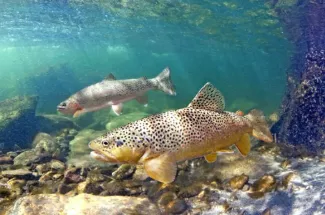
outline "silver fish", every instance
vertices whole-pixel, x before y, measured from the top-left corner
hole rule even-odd
[[[170,77],[170,71],[167,66],[157,77],[150,79],[143,77],[136,79],[116,80],[114,76],[110,74],[102,81],[87,87],[69,97],[68,99],[60,103],[57,107],[58,111],[64,114],[70,114],[76,117],[87,112],[97,111],[111,106],[116,115],[120,115],[122,111],[123,103],[130,100],[135,99],[141,104],[147,105],[148,101],[147,95],[145,93],[150,90],[160,90],[171,95],[176,95],[173,84]]]

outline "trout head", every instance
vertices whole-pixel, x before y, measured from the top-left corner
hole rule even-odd
[[[72,115],[76,113],[77,111],[82,110],[82,108],[77,101],[71,98],[68,99],[62,102],[57,106],[57,110],[62,113],[65,114],[67,114]]]
[[[119,131],[115,132],[113,131],[90,142],[88,147],[93,150],[90,155],[94,159],[104,162],[115,163],[123,163],[136,164],[145,152],[144,148],[139,147],[134,144],[134,137],[123,134]]]

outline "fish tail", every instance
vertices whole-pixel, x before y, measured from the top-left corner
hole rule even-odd
[[[155,84],[156,88],[162,91],[171,95],[176,95],[176,92],[173,84],[171,80],[170,73],[170,71],[168,67],[166,67],[158,76],[153,79]]]
[[[252,109],[245,117],[252,123],[253,130],[252,135],[256,138],[265,142],[269,142],[269,143],[273,141],[273,137],[269,129],[264,115],[262,111],[256,109]]]

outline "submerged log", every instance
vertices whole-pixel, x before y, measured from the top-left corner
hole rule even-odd
[[[283,154],[288,156],[315,155],[321,154],[325,149],[325,0],[306,0],[298,1],[290,8],[284,8],[278,7],[277,11],[282,20],[289,35],[295,46],[295,53],[292,59],[292,65],[288,74],[288,81],[287,92],[282,105],[282,113],[279,122],[272,127],[272,132],[275,134],[278,144],[282,149]]]

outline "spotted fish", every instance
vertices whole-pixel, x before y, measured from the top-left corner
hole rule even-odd
[[[228,148],[234,144],[241,154],[245,156],[250,152],[250,135],[266,142],[272,142],[273,138],[268,128],[262,112],[257,110],[253,110],[246,115],[224,111],[225,105],[224,98],[220,92],[210,83],[206,83],[189,105],[185,108],[150,116],[111,131],[104,135],[90,142],[88,146],[92,149],[91,156],[96,159],[104,162],[119,163],[143,164],[146,172],[151,178],[164,183],[170,183],[174,181],[177,168],[176,163],[180,161],[191,159],[204,156],[207,162],[214,162],[217,158],[217,153],[232,151]]]
[[[171,95],[176,95],[173,84],[170,77],[170,71],[167,66],[156,78],[148,79],[143,77],[138,79],[116,80],[114,76],[110,73],[103,81],[87,87],[76,93],[58,105],[57,110],[62,113],[67,114],[71,114],[76,117],[84,113],[98,110],[112,106],[112,109],[116,115],[120,115],[122,111],[122,106],[123,102],[133,99],[135,99],[141,104],[147,105],[148,101],[147,97],[145,93],[150,90],[160,90]]]

